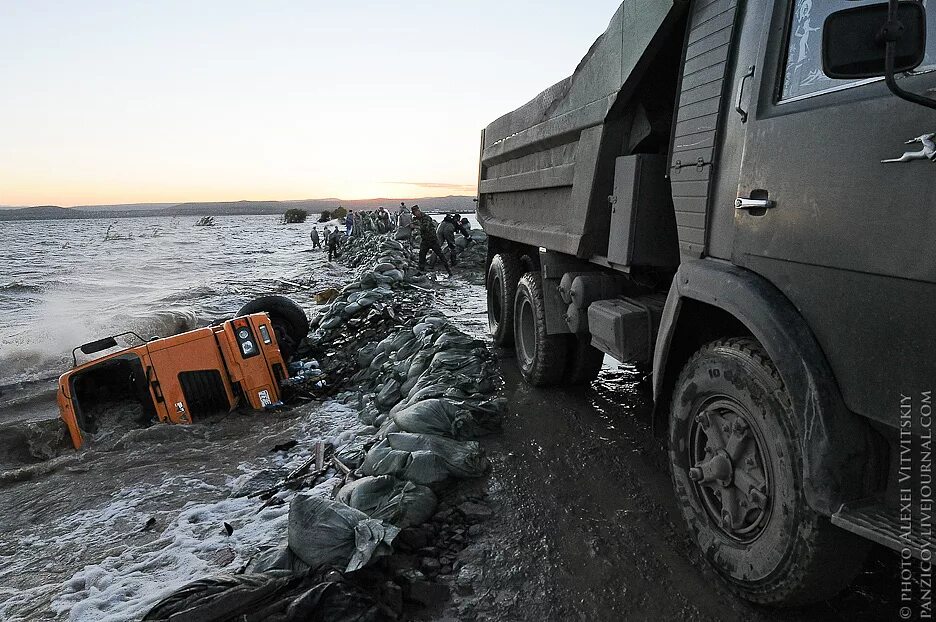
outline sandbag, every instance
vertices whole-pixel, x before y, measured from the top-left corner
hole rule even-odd
[[[307,493],[300,493],[295,497],[290,506],[288,517],[288,547],[304,562],[314,569],[318,569],[331,566],[341,568],[348,572],[357,570],[367,565],[373,558],[392,553],[392,541],[399,532],[399,528],[379,520],[370,519],[367,515],[344,504]]]
[[[489,464],[478,441],[457,441],[439,436],[426,434],[402,433],[392,433],[387,436],[388,443],[394,450],[411,452],[426,451],[434,453],[443,459],[452,476],[465,478],[482,476]]]
[[[379,392],[376,399],[376,403],[378,407],[384,410],[388,410],[402,399],[401,388],[401,383],[394,379],[389,379],[384,385]]]
[[[420,401],[392,415],[393,420],[400,430],[413,433],[432,434],[460,440],[474,439],[499,430],[501,422],[501,413],[496,409],[484,409],[470,410],[462,403],[437,398]]]
[[[339,490],[337,497],[339,501],[365,513],[372,518],[384,520],[401,528],[419,525],[427,521],[434,513],[437,506],[437,500],[432,490],[427,487],[387,475],[366,477],[347,484]]]
[[[357,356],[358,363],[360,368],[368,367],[373,360],[376,354],[377,343],[371,341],[360,349]]]
[[[394,619],[360,588],[344,580],[321,582],[314,577],[276,572],[261,574],[221,575],[205,578],[186,585],[161,600],[143,617],[143,621],[188,622],[382,622]]]

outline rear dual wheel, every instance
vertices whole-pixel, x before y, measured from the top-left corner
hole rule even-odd
[[[520,279],[517,288],[513,312],[515,348],[517,362],[524,380],[529,384],[539,387],[559,384],[565,371],[569,349],[568,335],[564,334],[551,335],[547,333],[545,303],[541,276],[534,272],[529,272]]]
[[[502,347],[509,347],[514,344],[514,303],[518,284],[524,272],[519,257],[509,253],[501,253],[494,256],[488,269],[486,286],[489,327],[495,346]]]
[[[505,277],[520,266],[520,260],[499,255],[492,262],[490,283],[496,285],[488,289],[488,302],[489,318],[500,318],[496,321],[491,319],[492,333],[496,344],[505,345],[498,337],[507,333],[502,330],[508,317],[512,323],[509,333],[514,344],[518,366],[525,381],[533,386],[574,385],[587,384],[596,378],[601,368],[604,357],[604,353],[592,346],[588,335],[564,334],[549,334],[547,330],[545,300],[542,279],[538,272],[528,272],[522,276],[516,286],[508,314],[502,297],[510,294],[499,286],[508,282]]]

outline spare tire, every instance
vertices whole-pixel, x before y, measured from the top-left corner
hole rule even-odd
[[[309,323],[304,311],[296,302],[284,296],[276,295],[266,295],[252,300],[243,306],[237,313],[237,317],[264,312],[268,314],[278,342],[284,360],[289,360],[300,342],[307,336],[309,329]]]

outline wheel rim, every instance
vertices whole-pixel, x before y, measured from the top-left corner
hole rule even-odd
[[[491,285],[488,290],[489,327],[492,333],[496,333],[499,327],[503,308],[503,302],[501,298],[501,283],[499,278],[495,277],[492,281]]]
[[[520,302],[517,319],[519,331],[515,331],[518,345],[517,349],[524,367],[527,368],[531,365],[535,357],[535,327],[533,309],[529,299],[523,297]]]
[[[691,467],[688,471],[689,479],[693,482],[696,492],[712,522],[728,537],[738,542],[747,543],[757,539],[764,530],[769,520],[772,505],[773,491],[769,467],[764,449],[766,445],[754,418],[741,404],[726,396],[720,396],[708,400],[694,411],[691,421],[689,450]]]

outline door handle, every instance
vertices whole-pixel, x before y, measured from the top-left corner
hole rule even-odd
[[[745,75],[741,77],[737,91],[736,106],[736,110],[741,117],[742,123],[746,123],[748,116],[748,112],[742,107],[743,101],[744,87],[747,80],[755,75],[755,66],[751,65]]]
[[[759,209],[769,209],[775,207],[776,202],[768,199],[739,198],[736,199],[735,205],[736,209],[742,210]]]

